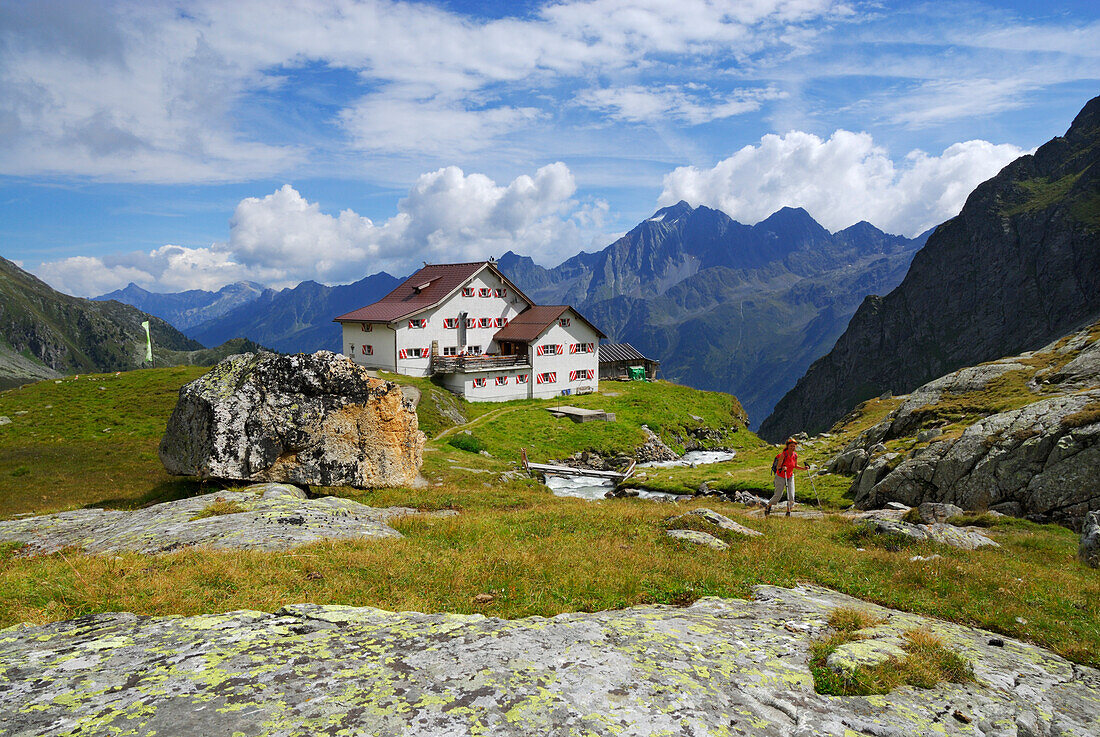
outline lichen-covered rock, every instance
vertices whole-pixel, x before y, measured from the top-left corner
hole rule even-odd
[[[23,542],[22,555],[48,554],[73,545],[88,553],[113,553],[127,551],[151,554],[169,552],[194,545],[223,549],[280,550],[328,539],[398,538],[402,536],[386,523],[393,518],[418,513],[415,509],[400,507],[380,509],[337,497],[308,498],[295,486],[271,483],[252,486],[239,491],[222,491],[130,511],[88,509],[0,522],[0,541]],[[207,517],[213,509],[219,513]]]
[[[671,538],[681,541],[718,550],[724,550],[729,548],[728,544],[722,540],[705,532],[691,529],[675,529],[666,531],[666,535]]]
[[[1093,511],[1088,514],[1084,523],[1078,551],[1079,559],[1094,568],[1100,567],[1100,511]]]
[[[973,528],[958,527],[954,525],[937,523],[933,524],[913,524],[886,517],[873,516],[854,520],[855,524],[877,534],[891,534],[906,537],[918,541],[928,541],[968,550],[972,550],[982,547],[1000,547],[997,543]]]
[[[868,450],[858,447],[843,451],[829,460],[826,467],[828,472],[843,475],[854,475],[859,473],[863,470],[867,463],[869,458]]]
[[[406,485],[415,481],[420,469],[425,438],[418,428],[416,410],[397,384],[373,378],[347,358],[324,350],[311,355],[242,354],[228,357],[203,376],[183,387],[160,446],[160,458],[169,473],[238,480],[283,482],[327,486],[345,485],[366,488]]]
[[[1067,524],[1078,530],[1087,512],[1100,506],[1096,482],[1100,467],[1100,421],[1079,426],[1064,420],[1100,400],[1100,388],[1037,401],[1019,409],[994,414],[968,427],[959,438],[933,443],[914,452],[890,472],[870,481],[866,470],[854,487],[856,505],[865,509],[879,508],[888,501],[898,501],[913,506],[930,501],[951,503],[968,510],[992,509],[1008,514]]]
[[[992,633],[866,604],[832,591],[809,586],[792,589],[757,587],[754,601],[707,598],[687,607],[645,606],[622,610],[503,621],[475,615],[396,613],[369,608],[296,604],[273,614],[251,611],[163,618],[111,612],[48,625],[0,631],[0,733],[16,735],[174,735],[294,737],[319,734],[428,736],[464,735],[755,735],[781,737],[820,735],[1056,735],[1083,737],[1100,733],[1100,671],[1071,663],[1041,648],[1002,636],[1003,648],[989,645]],[[886,696],[833,697],[816,694],[808,662],[811,643],[826,632],[831,610],[854,606],[870,611],[898,629],[927,628],[973,665],[976,682],[900,689]],[[968,725],[951,716],[960,708],[972,720]]]
[[[634,457],[638,463],[666,462],[678,460],[680,456],[662,441],[660,437],[646,426],[642,424],[642,429],[647,439],[643,444],[635,449]]]
[[[963,514],[964,510],[957,506],[952,504],[935,502],[924,502],[917,507],[917,512],[922,522],[926,524],[945,523],[951,518]]]
[[[745,536],[760,536],[764,534],[758,531],[744,526],[734,521],[727,517],[708,508],[697,508],[687,513],[699,517],[721,529]]]

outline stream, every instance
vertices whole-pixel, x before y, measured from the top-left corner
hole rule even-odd
[[[603,500],[607,492],[614,488],[614,483],[608,479],[592,476],[558,476],[547,474],[545,478],[545,484],[556,496],[581,498],[589,500]],[[728,451],[690,451],[677,460],[638,464],[637,468],[658,468],[693,467],[732,460],[736,454]],[[642,499],[670,501],[678,501],[682,495],[655,491],[639,488],[637,498]]]

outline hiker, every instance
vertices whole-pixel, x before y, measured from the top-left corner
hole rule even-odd
[[[770,501],[766,504],[764,512],[766,518],[770,513],[772,506],[780,500],[785,489],[787,496],[787,507],[786,516],[790,517],[794,499],[795,490],[794,479],[794,471],[799,470],[807,471],[806,467],[798,466],[798,457],[796,452],[797,441],[791,436],[786,442],[784,449],[778,454],[773,462],[774,484],[775,492]]]

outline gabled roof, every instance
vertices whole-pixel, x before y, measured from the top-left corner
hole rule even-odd
[[[599,348],[599,358],[601,363],[608,362],[613,362],[648,361],[654,363],[660,363],[654,359],[647,358],[628,343],[620,344],[602,344]]]
[[[505,341],[528,342],[537,338],[559,319],[566,311],[570,311],[596,332],[599,337],[606,337],[601,331],[574,309],[566,305],[554,306],[532,306],[522,313],[509,321],[509,323],[494,335],[494,341]]]
[[[365,322],[386,323],[399,320],[435,306],[451,295],[467,281],[487,266],[511,289],[529,304],[534,303],[509,281],[492,262],[481,261],[452,264],[427,265],[415,272],[386,296],[374,303],[334,318],[335,322]]]

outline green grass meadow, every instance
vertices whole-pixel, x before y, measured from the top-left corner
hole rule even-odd
[[[830,513],[820,520],[754,517],[736,504],[688,497],[677,505],[633,499],[585,500],[556,497],[537,481],[514,476],[522,446],[534,460],[558,459],[577,451],[627,452],[643,440],[643,421],[680,449],[691,427],[726,428],[723,444],[739,449],[735,461],[694,468],[650,469],[636,485],[685,492],[705,481],[712,487],[769,491],[772,449],[743,427],[741,407],[733,397],[663,383],[603,383],[601,394],[567,398],[570,404],[616,412],[617,422],[575,424],[547,413],[548,400],[457,406],[468,422],[454,428],[444,404],[456,401],[428,381],[401,379],[422,391],[419,413],[430,437],[422,471],[426,486],[378,490],[314,489],[376,506],[404,505],[426,510],[458,509],[458,517],[412,516],[393,523],[406,536],[399,540],[326,542],[279,553],[185,550],[165,555],[86,556],[75,550],[34,558],[20,556],[17,547],[0,545],[0,626],[55,621],[96,612],[122,610],[151,615],[190,614],[247,608],[269,611],[296,602],[366,605],[395,610],[474,612],[508,618],[623,607],[646,603],[687,604],[705,595],[749,597],[753,585],[813,582],[880,604],[978,626],[1044,645],[1077,662],[1100,665],[1100,576],[1076,560],[1077,537],[1057,526],[1009,523],[986,528],[1003,547],[973,552],[922,544],[894,550],[855,538],[846,519]],[[0,414],[13,420],[0,428],[0,518],[92,506],[127,508],[199,493],[198,483],[166,475],[155,451],[180,386],[203,372],[201,368],[180,367],[49,381],[0,393]],[[734,539],[730,550],[717,551],[688,546],[665,537],[668,517],[705,505],[766,533],[762,538]],[[799,475],[799,501],[831,511],[847,506],[848,479],[827,476],[816,479],[816,491]],[[469,431],[488,455],[453,446],[450,440]],[[806,450],[806,460],[821,463],[830,442]],[[943,556],[927,562],[909,559],[935,552]],[[493,596],[486,604],[473,599],[484,592]]]

